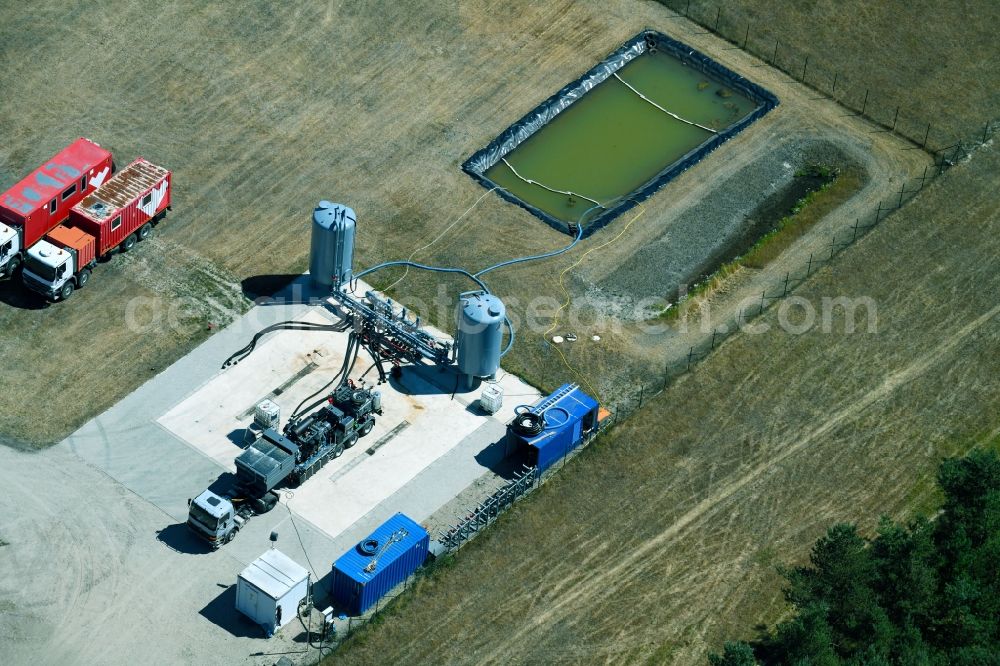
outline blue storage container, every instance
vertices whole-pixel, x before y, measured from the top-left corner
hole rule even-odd
[[[585,433],[598,426],[598,404],[596,400],[583,392],[577,384],[565,384],[550,395],[540,400],[532,407],[520,409],[518,414],[508,426],[508,438],[513,439],[513,445],[526,452],[529,464],[537,466],[540,474],[581,444]]]
[[[332,593],[335,601],[353,615],[361,615],[392,589],[401,583],[425,562],[429,551],[429,533],[413,520],[401,513],[397,513],[378,528],[367,538],[342,555],[333,565]]]

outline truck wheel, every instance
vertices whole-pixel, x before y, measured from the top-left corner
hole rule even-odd
[[[74,290],[74,286],[71,281],[67,281],[60,290],[59,295],[60,300],[66,300],[73,294]]]
[[[122,242],[121,249],[122,252],[127,252],[131,250],[135,245],[137,241],[135,234],[131,234]]]
[[[361,427],[359,431],[359,436],[364,437],[370,433],[374,426],[374,419],[368,419]]]
[[[88,269],[84,269],[76,276],[76,284],[77,288],[82,288],[88,283],[91,276],[91,271]]]
[[[230,543],[233,539],[235,536],[236,530],[234,527],[234,529],[228,532],[223,539],[223,542],[226,544]]]
[[[349,449],[353,447],[357,443],[358,439],[358,433],[352,433],[343,443],[344,449]]]
[[[9,261],[7,265],[6,274],[9,277],[14,277],[16,273],[19,269],[21,264],[21,258],[18,256],[13,256]]]
[[[152,235],[153,227],[151,222],[148,222],[139,229],[138,234],[138,240],[141,241],[145,240]]]
[[[262,498],[263,510],[261,513],[266,513],[270,511],[275,507],[278,502],[279,498],[278,494],[273,491],[271,491]]]
[[[332,451],[332,458],[339,458],[343,453],[345,448],[343,443],[335,445]]]

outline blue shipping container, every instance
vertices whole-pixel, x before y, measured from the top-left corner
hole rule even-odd
[[[418,523],[401,513],[397,513],[374,531],[370,536],[342,555],[333,565],[332,593],[335,601],[353,615],[361,615],[392,589],[401,583],[425,562],[429,551],[429,534]],[[366,570],[377,556],[377,563],[371,571]]]
[[[536,434],[527,434],[517,429],[518,416],[508,427],[508,437],[513,438],[515,446],[526,451],[530,464],[537,465],[540,474],[581,444],[584,434],[598,426],[598,404],[596,400],[583,392],[577,384],[565,384],[550,395],[540,400],[526,411],[541,416],[544,424],[543,429]]]

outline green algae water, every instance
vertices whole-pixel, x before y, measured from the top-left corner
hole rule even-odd
[[[577,222],[595,200],[607,206],[636,191],[676,161],[714,136],[713,132],[690,123],[721,132],[756,109],[753,101],[664,52],[645,53],[621,68],[616,74],[596,86],[511,152],[485,172],[485,176],[524,201],[565,222]],[[600,212],[596,209],[588,214],[588,220]],[[574,192],[572,196],[550,191]]]

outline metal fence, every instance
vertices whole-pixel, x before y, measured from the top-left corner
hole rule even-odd
[[[449,554],[455,551],[491,524],[520,498],[538,486],[539,477],[537,468],[524,465],[514,478],[479,504],[464,518],[446,532],[440,535],[438,541]]]
[[[976,144],[962,144],[952,146],[952,153],[940,153],[934,165],[926,167],[921,176],[902,183],[898,194],[879,202],[875,211],[868,216],[859,218],[832,234],[823,251],[811,253],[799,269],[787,272],[762,290],[759,301],[738,311],[735,317],[715,327],[697,344],[691,347],[683,358],[665,364],[662,377],[652,382],[640,382],[636,392],[619,398],[608,405],[611,415],[609,426],[613,426],[644,404],[646,400],[664,391],[675,378],[692,370],[695,364],[706,357],[724,340],[735,332],[740,331],[755,318],[761,316],[770,305],[787,297],[814,273],[904,205],[938,175],[968,155]],[[982,139],[983,145],[1000,129],[1000,123],[990,123]]]
[[[936,163],[963,142],[962,138],[944,136],[944,128],[937,127],[917,109],[911,109],[881,95],[865,83],[851,80],[847,72],[831,68],[808,53],[798,51],[778,37],[774,37],[768,26],[757,26],[742,19],[736,20],[723,4],[712,6],[698,1],[693,8],[691,0],[657,0],[677,13],[669,18],[686,18],[704,28],[705,32],[714,34],[811,88],[824,97],[831,99],[882,127],[884,131],[890,131],[912,142],[914,148],[924,149],[934,155]],[[985,122],[981,143],[992,133],[991,122]],[[964,140],[967,149],[975,141],[971,136]]]
[[[558,463],[555,463],[543,472],[539,472],[537,467],[524,465],[521,471],[508,483],[474,508],[457,525],[452,526],[438,537],[438,543],[450,554],[455,552],[484,530],[506,511],[512,507],[516,501],[530,493],[557,473],[573,458],[586,448],[611,425],[613,419],[607,418],[596,428],[582,433],[580,443],[575,447],[566,451]]]

